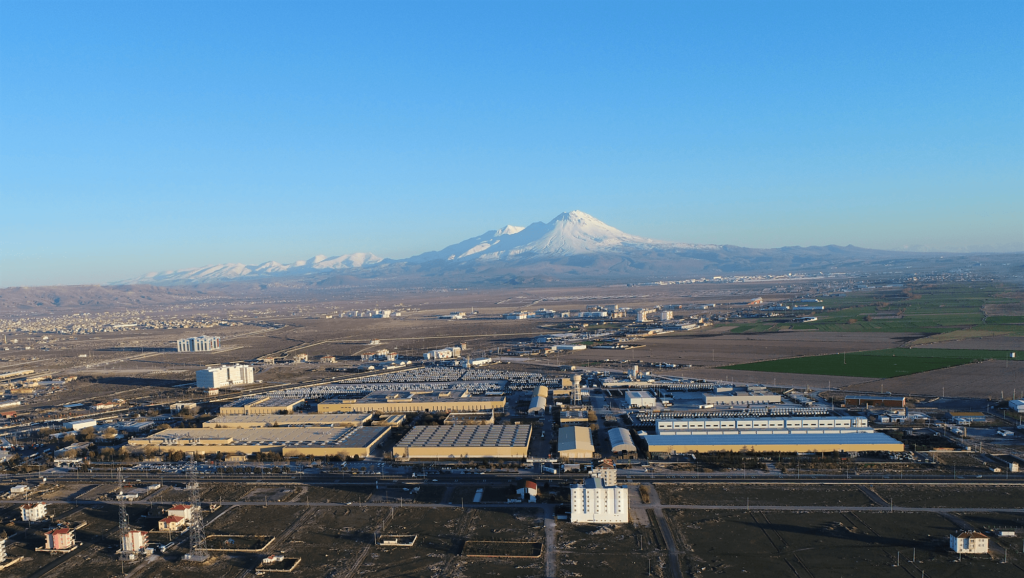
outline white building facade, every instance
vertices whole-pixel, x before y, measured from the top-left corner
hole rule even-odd
[[[574,485],[570,487],[570,522],[575,523],[594,523],[609,524],[628,523],[629,519],[628,494],[628,488],[609,485],[606,481],[610,474],[600,475],[596,472],[582,484]]]
[[[225,365],[196,371],[196,379],[197,387],[204,389],[215,389],[229,386],[250,384],[254,383],[254,372],[252,366],[240,364],[234,365]]]
[[[121,543],[121,548],[123,552],[130,553],[137,553],[148,548],[148,532],[137,530],[130,530],[122,536]]]
[[[448,348],[433,350],[424,353],[424,360],[434,360],[451,359],[460,357],[462,352],[461,348],[457,346],[449,347]]]
[[[199,336],[177,340],[177,352],[205,352],[220,349],[220,338],[209,336]]]
[[[950,535],[950,547],[954,552],[964,554],[987,554],[989,549],[989,540],[987,536],[978,532],[963,532],[959,534]]]
[[[26,504],[20,507],[22,521],[30,522],[44,520],[47,516],[47,507],[46,503],[40,502],[41,503],[30,504]]]
[[[646,391],[626,391],[625,396],[626,400],[631,408],[654,408],[656,404],[656,398],[650,393]]]

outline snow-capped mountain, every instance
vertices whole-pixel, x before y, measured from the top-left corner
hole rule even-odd
[[[618,253],[638,250],[712,248],[712,245],[696,245],[672,243],[640,237],[623,232],[580,210],[561,214],[548,223],[538,222],[525,227],[508,226],[450,246],[438,251],[429,252],[407,259],[411,264],[435,260],[456,261],[485,260],[506,260],[512,258],[523,258],[566,257],[578,255],[600,253]]]
[[[547,283],[610,280],[667,279],[726,274],[744,274],[810,271],[819,272],[832,265],[861,268],[884,262],[891,268],[896,259],[909,259],[911,255],[849,247],[786,247],[775,249],[754,249],[725,245],[700,245],[666,242],[625,233],[581,211],[560,214],[549,222],[537,222],[525,227],[509,225],[446,247],[400,260],[384,259],[368,253],[353,253],[329,258],[321,255],[291,264],[282,264],[272,261],[257,265],[234,263],[182,270],[153,273],[121,283],[175,285],[242,281],[273,282],[285,285],[313,285],[327,287],[370,280],[395,284],[466,283]]]
[[[354,253],[332,257],[318,255],[306,260],[301,260],[291,264],[281,264],[274,261],[265,262],[259,265],[247,265],[236,263],[214,265],[198,268],[150,273],[137,279],[120,282],[124,284],[147,283],[197,283],[221,281],[269,276],[301,275],[320,272],[360,268],[382,262],[381,258],[369,253]]]

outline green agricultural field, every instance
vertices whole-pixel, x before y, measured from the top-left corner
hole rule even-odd
[[[1024,324],[1024,316],[989,316],[985,321],[986,325],[997,325],[1020,324]]]
[[[915,349],[888,349],[873,351],[782,359],[729,366],[728,369],[769,372],[879,378],[892,378],[992,359],[1008,359],[1011,352],[987,350]],[[1021,352],[1017,352],[1016,363],[1021,359]]]
[[[780,319],[767,319],[737,326],[731,331],[746,334],[776,331],[787,328],[803,330],[838,332],[882,332],[915,333],[931,335],[969,329],[985,329],[1013,335],[1024,334],[1024,317],[1009,315],[985,316],[984,307],[991,305],[1019,305],[1020,299],[1001,285],[953,285],[894,288],[881,288],[877,290],[851,293],[843,297],[823,298],[821,304],[826,310],[811,312],[792,312],[816,316],[819,320],[809,323],[790,324]]]

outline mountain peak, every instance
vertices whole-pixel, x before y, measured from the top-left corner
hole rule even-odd
[[[573,210],[573,211],[560,214],[551,222],[571,222],[583,224],[588,223],[598,223],[603,224],[600,220],[584,212],[577,210]]]
[[[522,227],[513,225],[508,225],[495,231],[495,236],[512,235],[521,232],[526,227]]]

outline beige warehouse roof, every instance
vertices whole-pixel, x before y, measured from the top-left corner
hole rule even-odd
[[[365,424],[371,420],[373,414],[367,413],[347,413],[343,414],[300,414],[278,415],[272,414],[250,415],[221,415],[203,423],[203,428],[235,428],[268,427],[278,426],[283,427],[302,426],[341,427],[353,427]]]
[[[155,445],[160,446],[179,445],[183,451],[193,444],[203,445],[260,446],[317,447],[366,447],[388,432],[390,427],[366,427],[336,428],[304,427],[286,428],[171,428],[146,437],[133,439],[129,443],[135,446]]]
[[[593,453],[594,449],[590,429],[586,427],[573,426],[575,427],[563,427],[559,429],[558,440],[558,452],[588,452]]]

